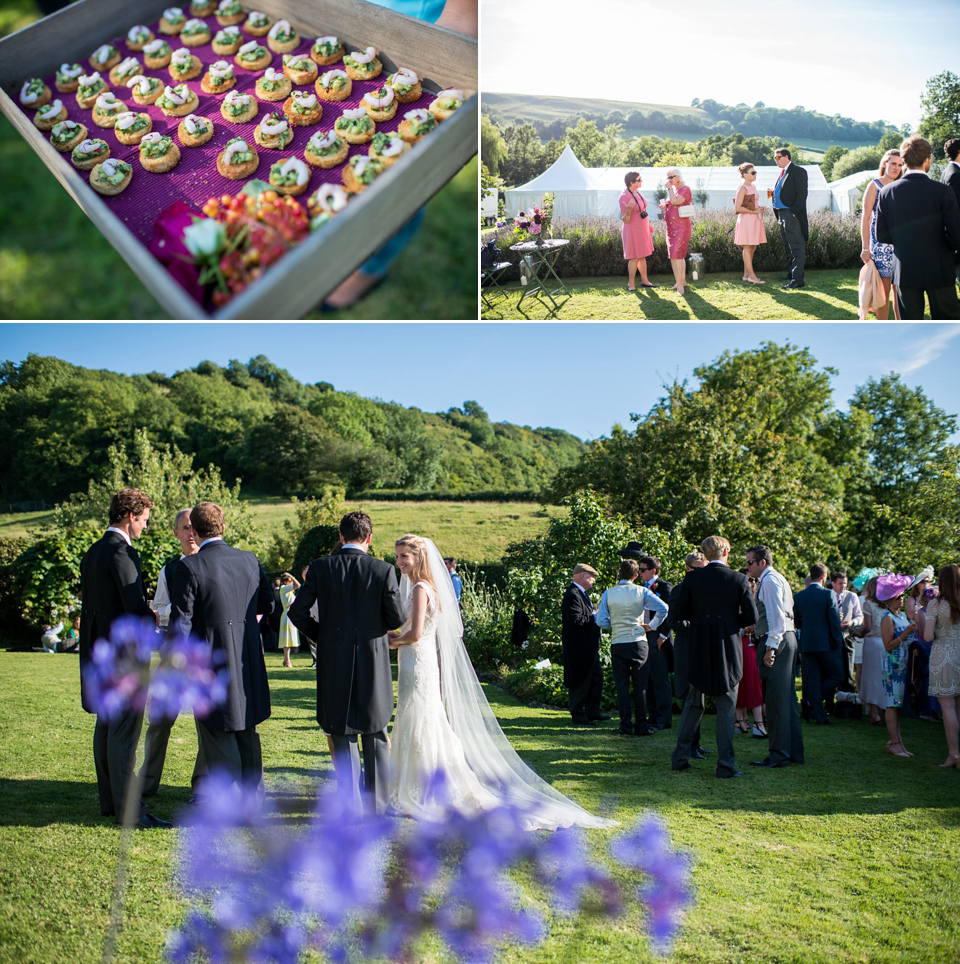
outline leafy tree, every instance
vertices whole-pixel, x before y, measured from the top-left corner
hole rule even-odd
[[[833,166],[832,179],[837,180],[850,174],[863,171],[877,171],[883,151],[877,146],[865,146],[853,149],[838,159]]]
[[[833,171],[835,166],[839,159],[849,153],[849,149],[835,145],[831,145],[826,151],[823,159],[821,163],[821,170],[826,180],[829,181],[834,180]]]
[[[529,124],[521,124],[508,127],[502,133],[507,149],[507,156],[500,162],[500,174],[508,185],[523,185],[543,171],[542,160],[542,144],[535,128]]]
[[[923,113],[917,133],[929,140],[933,147],[935,160],[942,159],[943,145],[948,139],[960,136],[960,77],[949,71],[945,71],[929,79],[921,99]]]
[[[481,145],[481,161],[493,175],[500,175],[501,167],[508,154],[508,147],[498,128],[484,113],[481,117],[480,141]]]
[[[675,381],[646,416],[632,415],[637,427],[630,433],[617,425],[610,437],[597,440],[575,468],[559,472],[553,490],[555,498],[590,487],[608,497],[611,508],[636,526],[649,525],[678,533],[695,545],[712,532],[725,535],[738,551],[758,542],[770,544],[787,570],[800,574],[812,558],[829,556],[839,527],[845,465],[854,453],[840,451],[832,443],[836,416],[830,407],[829,368],[820,370],[807,350],[768,342],[755,351],[726,352],[713,364],[695,369],[700,385],[695,390]]]
[[[857,388],[851,400],[851,410],[863,413],[868,420],[869,433],[866,445],[868,464],[848,483],[845,504],[847,518],[842,545],[846,555],[858,565],[890,566],[897,562],[906,547],[916,537],[911,527],[926,511],[915,499],[921,483],[929,506],[942,506],[951,498],[957,481],[950,478],[952,451],[946,442],[957,429],[957,416],[948,414],[930,401],[921,388],[913,389],[903,384],[899,375],[892,373]],[[918,543],[909,555],[924,547]],[[941,518],[952,518],[948,511]]]

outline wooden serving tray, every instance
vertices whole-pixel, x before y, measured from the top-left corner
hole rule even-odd
[[[211,315],[181,288],[101,197],[88,186],[86,174],[73,169],[68,156],[56,151],[18,103],[19,88],[27,78],[50,75],[62,62],[77,62],[86,67],[86,59],[101,44],[123,35],[136,23],[154,24],[172,0],[81,0],[0,41],[0,109],[165,309],[175,318],[193,319],[266,318],[297,318],[306,313],[398,230],[425,203],[449,181],[478,150],[477,44],[473,40],[362,0],[255,0],[244,7],[289,20],[305,37],[336,34],[348,48],[376,46],[386,73],[402,66],[413,68],[422,79],[425,90],[459,87],[467,99],[462,108],[431,132],[349,204],[330,224],[306,238],[272,266],[258,280]],[[99,136],[101,130],[88,123],[90,137]],[[53,96],[72,102],[73,95],[54,92]],[[267,165],[262,164],[258,176],[265,181]]]

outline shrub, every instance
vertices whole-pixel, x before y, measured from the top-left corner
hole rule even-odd
[[[837,159],[832,169],[831,180],[838,180],[848,175],[861,171],[873,173],[877,170],[884,150],[878,146],[861,146],[850,151]]]
[[[313,560],[332,553],[339,544],[339,524],[326,524],[313,527],[304,534],[296,548],[290,572],[299,580],[302,569]]]
[[[461,612],[464,628],[464,642],[471,660],[477,673],[499,677],[505,669],[511,669],[521,664],[528,654],[511,644],[511,633],[514,610],[501,588],[485,584],[468,569],[459,570],[463,584],[461,600]]]
[[[615,217],[585,216],[576,218],[554,217],[553,235],[570,241],[555,263],[557,274],[562,277],[616,276],[625,274],[620,219]],[[810,270],[853,268],[859,266],[860,237],[859,217],[823,211],[809,213],[810,236],[808,240],[806,266]],[[733,242],[736,218],[731,209],[708,209],[695,214],[689,252],[703,253],[706,273],[735,272],[742,270],[742,249]],[[787,262],[779,227],[769,210],[764,218],[767,243],[759,246],[753,256],[756,270],[781,270]],[[653,274],[670,274],[665,222],[653,221],[654,252],[647,260],[648,271]],[[515,239],[510,229],[499,229],[494,235],[503,260],[514,263],[503,275],[505,281],[517,281],[519,277],[519,257],[508,249]]]

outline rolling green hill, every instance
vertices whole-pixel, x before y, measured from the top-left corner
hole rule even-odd
[[[618,110],[626,114],[636,110],[648,113],[655,111],[694,118],[709,126],[711,119],[707,112],[699,108],[626,101],[605,100],[593,98],[546,97],[520,94],[483,92],[481,96],[482,109],[488,113],[494,110],[500,114],[506,123],[540,121],[548,123],[578,114],[581,110],[591,114]]]

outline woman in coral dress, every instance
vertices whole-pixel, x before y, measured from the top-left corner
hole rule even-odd
[[[680,295],[684,294],[685,286],[686,258],[692,231],[692,218],[680,216],[679,207],[692,205],[692,191],[684,182],[678,168],[670,168],[666,173],[668,198],[660,203],[665,212],[668,252],[675,280],[674,288]]]
[[[750,162],[745,162],[737,167],[743,182],[739,189],[734,202],[737,218],[734,239],[734,243],[743,247],[744,281],[756,284],[766,283],[757,277],[753,265],[753,255],[758,245],[767,242],[762,216],[765,208],[758,206],[758,193],[755,184],[757,175],[755,165]],[[753,198],[752,203],[747,198]]]
[[[635,291],[635,279],[638,267],[643,287],[655,287],[648,280],[647,273],[646,258],[653,253],[652,229],[647,212],[647,203],[640,193],[641,177],[637,171],[629,171],[624,178],[626,187],[619,200],[624,257],[628,264],[628,291]]]

